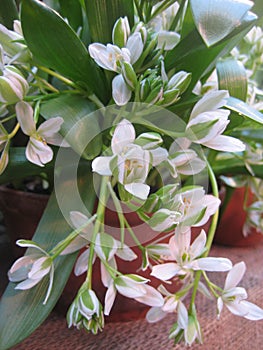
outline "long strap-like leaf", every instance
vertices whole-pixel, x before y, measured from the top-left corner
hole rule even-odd
[[[50,297],[46,305],[43,305],[48,283],[48,278],[43,279],[39,284],[30,290],[24,291],[14,289],[15,285],[13,282],[9,284],[0,302],[0,350],[8,349],[20,342],[32,333],[47,317],[53,308],[62,292],[68,278],[70,274],[76,258],[76,253],[70,255],[61,257],[56,261],[53,289]],[[62,239],[72,230],[65,219],[61,212],[57,202],[55,193],[53,193],[35,234],[33,239],[47,249],[53,246]],[[79,191],[86,194],[86,198],[81,198],[86,202],[86,206],[90,211],[93,206],[95,196],[94,195],[90,173],[87,168],[83,170],[87,175],[79,180]],[[74,204],[72,200],[74,196],[71,187],[71,183],[69,179],[60,185],[60,196],[65,196],[59,200]],[[79,210],[75,206],[71,210]]]

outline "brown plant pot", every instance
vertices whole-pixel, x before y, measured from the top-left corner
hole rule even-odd
[[[240,247],[250,246],[254,246],[263,243],[263,235],[255,230],[257,229],[252,229],[251,233],[246,237],[244,236],[242,231],[246,218],[246,213],[243,207],[246,188],[238,188],[234,190],[234,191],[221,218],[216,231],[214,239],[214,243],[222,245]],[[253,195],[250,191],[248,199],[248,205],[253,202]],[[224,188],[221,192],[221,198],[223,202],[224,200],[225,192]]]
[[[24,253],[24,249],[16,245],[16,241],[21,238],[26,239],[31,239],[37,227],[48,201],[49,197],[48,195],[34,193],[15,190],[4,186],[0,186],[0,209],[3,213],[5,226],[11,242],[12,251],[15,258],[22,256]]]

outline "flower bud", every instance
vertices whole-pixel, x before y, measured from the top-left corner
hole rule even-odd
[[[136,27],[134,32],[139,32],[141,35],[143,43],[145,44],[147,39],[147,30],[143,23],[144,22],[139,22]]]
[[[122,74],[125,81],[128,86],[131,90],[134,90],[136,88],[137,82],[137,77],[135,72],[131,64],[127,62],[123,62],[122,67]]]
[[[178,101],[179,99],[179,95],[180,91],[177,89],[173,89],[171,90],[165,91],[162,96],[162,99],[157,102],[157,105],[166,106],[168,106]]]
[[[121,48],[125,46],[128,38],[130,34],[130,29],[128,19],[126,16],[123,18],[119,18],[116,22],[113,28],[112,35],[112,41],[114,45],[116,45]]]
[[[176,89],[180,90],[180,94],[181,94],[186,90],[190,83],[191,79],[191,73],[188,73],[184,71],[180,71],[172,76],[168,83],[167,87],[170,89]]]
[[[25,78],[23,77],[21,72],[16,68],[13,66],[5,66],[2,72],[3,75],[0,78],[0,102],[9,104],[13,104],[23,99],[27,92],[29,87],[27,82]]]
[[[140,99],[141,101],[145,101],[145,100],[150,92],[150,83],[148,79],[143,79],[140,84]]]

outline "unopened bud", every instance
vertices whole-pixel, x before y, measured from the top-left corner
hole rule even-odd
[[[0,78],[0,102],[10,104],[12,104],[22,100],[26,94],[29,88],[28,84],[26,80],[22,75],[22,74],[18,69],[13,66],[6,66],[3,71],[2,74],[3,74]]]
[[[123,62],[122,67],[122,74],[125,81],[128,86],[131,90],[134,90],[136,88],[137,82],[137,77],[132,65],[131,64],[127,62]]]
[[[119,18],[116,22],[113,28],[112,35],[112,40],[114,45],[116,45],[121,48],[125,46],[128,38],[130,34],[130,28],[128,20],[129,19],[125,16],[124,18]]]
[[[190,83],[191,79],[191,73],[188,73],[184,71],[179,71],[179,72],[173,75],[169,81],[167,87],[170,89],[177,89],[180,91],[180,95],[181,94],[186,90]]]

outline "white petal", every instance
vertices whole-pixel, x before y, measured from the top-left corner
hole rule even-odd
[[[124,244],[123,244],[121,248],[121,244],[120,244],[117,250],[116,255],[123,260],[128,261],[132,261],[136,259],[137,257],[137,256],[131,248]]]
[[[97,173],[103,176],[111,176],[112,174],[112,172],[110,168],[110,162],[112,159],[112,157],[101,156],[96,158],[92,161],[92,171]]]
[[[27,255],[29,256],[24,256],[15,261],[8,272],[8,277],[11,282],[18,282],[23,280],[26,279],[33,263],[37,257],[38,256],[32,255]]]
[[[126,276],[120,276],[115,279],[115,286],[119,293],[127,297],[132,298],[137,298],[142,296],[146,294],[146,290],[143,288],[143,284],[142,287],[139,282],[134,281],[133,279]]]
[[[103,284],[105,287],[109,287],[113,280],[113,278],[112,276],[107,269],[103,263],[101,262],[100,266],[101,270],[101,280]],[[117,264],[114,256],[108,263],[114,270],[117,270]]]
[[[123,119],[116,127],[112,138],[111,147],[114,154],[119,154],[123,152],[124,147],[128,145],[133,143],[135,139],[135,130],[132,124],[132,123],[125,119]]]
[[[42,166],[47,163],[51,161],[53,157],[53,152],[51,148],[46,144],[32,137],[30,137],[30,141],[28,143],[26,150],[26,156],[28,160],[38,165]]]
[[[50,119],[42,123],[37,130],[37,131],[42,137],[46,139],[47,142],[49,142],[49,137],[53,137],[54,134],[58,133],[64,121],[63,118],[59,117],[53,117],[55,118],[50,118]]]
[[[142,200],[146,200],[150,191],[150,187],[148,185],[140,183],[133,183],[125,185],[124,186],[125,190],[127,191],[136,197],[142,199]]]
[[[162,310],[167,313],[168,311],[168,313],[175,312],[175,309],[176,311],[178,305],[178,301],[173,294],[172,296],[171,296],[167,298],[166,299],[164,305],[163,304]]]
[[[228,92],[224,90],[221,90],[217,91],[213,91],[206,94],[201,98],[194,107],[191,114],[190,119],[190,120],[199,114],[203,113],[204,112],[217,109],[224,106],[226,104],[226,100],[229,96]]]
[[[153,307],[147,312],[146,316],[146,320],[150,323],[158,322],[159,321],[163,319],[167,314],[167,313],[163,311],[160,307]]]
[[[116,289],[113,283],[112,283],[107,290],[107,291],[105,295],[105,300],[104,313],[105,315],[109,315],[114,302],[116,297]]]
[[[256,320],[262,320],[263,318],[263,309],[252,303],[244,300],[245,301],[241,301],[241,304],[246,306],[248,310],[248,315],[247,313],[244,317],[247,319],[255,321]]]
[[[141,55],[143,51],[144,44],[143,43],[141,34],[138,32],[136,32],[130,36],[127,41],[126,47],[130,52],[131,55],[130,60],[131,64],[133,64],[138,60]]]
[[[31,279],[39,279],[43,278],[46,274],[48,274],[51,268],[51,260],[49,257],[45,256],[38,259],[34,262],[30,271],[28,274],[28,278]],[[48,265],[47,263],[48,261]]]
[[[61,255],[65,255],[70,254],[74,252],[78,251],[84,247],[87,246],[88,242],[87,239],[86,239],[79,235],[59,254]]]
[[[26,135],[30,135],[34,133],[36,129],[35,123],[33,117],[33,113],[34,113],[32,108],[31,105],[25,102],[22,101],[17,103],[15,107],[16,111],[16,115],[19,123],[22,130]]]
[[[151,275],[161,280],[166,281],[172,278],[177,275],[178,275],[181,270],[181,268],[178,264],[174,263],[170,262],[172,263],[167,263],[153,266],[152,270]]]
[[[178,307],[178,322],[177,320],[179,327],[183,328],[181,329],[186,329],[186,328],[188,324],[188,313],[187,309],[184,304],[180,301],[179,300]]]
[[[27,279],[24,281],[18,284],[15,288],[16,289],[22,290],[26,290],[31,288],[33,287],[40,282],[42,278],[38,278],[40,279]]]
[[[79,256],[75,265],[74,272],[75,275],[78,276],[82,274],[87,271],[89,257],[89,253],[90,253],[89,249],[87,249]]]
[[[189,264],[186,264],[185,267],[190,268],[194,270],[215,271],[228,271],[232,268],[232,264],[230,260],[226,258],[218,258],[208,257],[206,258],[200,258],[193,261]]]
[[[158,38],[157,47],[158,49],[171,50],[177,45],[180,39],[180,35],[178,33],[170,31],[159,31],[158,34]]]
[[[116,70],[116,60],[115,55],[113,55],[111,51],[111,47],[106,47],[105,45],[98,43],[94,43],[88,46],[88,48],[90,56],[92,57],[99,66],[107,70],[114,71]]]
[[[159,147],[157,148],[150,151],[150,152],[152,156],[152,165],[154,166],[158,165],[162,162],[168,158],[168,152],[165,148]]]
[[[233,288],[237,286],[238,284],[242,279],[244,275],[246,270],[246,266],[244,262],[243,261],[234,265],[230,271],[228,273],[225,282],[224,290],[228,290]]]
[[[224,304],[222,299],[220,296],[217,300],[217,309],[218,317],[219,317],[223,309]]]
[[[135,298],[135,300],[145,304],[149,306],[161,307],[164,303],[164,300],[160,292],[159,292],[154,288],[153,287],[148,285],[144,285],[145,291],[146,289],[146,294],[139,297]]]
[[[78,229],[83,226],[80,236],[86,239],[87,240],[91,240],[92,235],[94,226],[92,222],[91,221],[92,219],[89,218],[85,215],[78,211],[71,211],[70,214],[70,219],[73,225],[76,229]],[[88,225],[87,223],[90,221],[90,223]]]
[[[207,238],[206,234],[204,230],[202,230],[200,234],[198,236],[194,241],[191,246],[191,257],[194,259],[202,254],[205,250],[205,246]]]
[[[170,249],[173,253],[176,252],[176,248],[175,245],[176,245],[180,255],[181,255],[185,252],[188,252],[190,246],[191,236],[191,231],[189,227],[183,227],[184,231],[180,228],[176,229],[175,232],[174,240],[170,239],[169,245],[170,247]],[[176,256],[174,257],[177,257],[177,253]]]
[[[205,146],[216,150],[228,152],[241,152],[245,150],[246,148],[245,144],[241,141],[236,138],[230,136],[220,135],[213,139],[203,143]]]
[[[235,315],[240,316],[244,316],[244,317],[249,314],[248,309],[246,305],[241,303],[242,302],[228,302],[230,303],[225,303],[226,307],[230,310],[229,311]]]
[[[112,81],[112,96],[115,102],[118,106],[122,106],[127,104],[129,101],[131,97],[132,93],[129,89],[124,79],[121,74],[119,75],[117,75]]]

